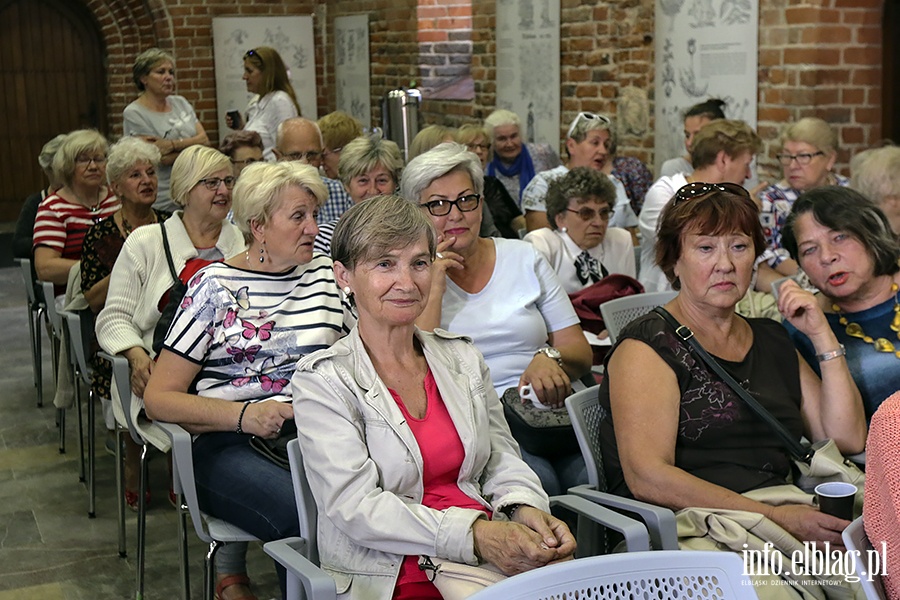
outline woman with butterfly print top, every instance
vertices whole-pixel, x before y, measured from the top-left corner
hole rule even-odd
[[[142,414],[144,389],[154,364],[152,346],[154,330],[166,304],[168,292],[173,284],[163,247],[162,226],[165,230],[175,269],[186,282],[200,266],[244,250],[245,243],[238,229],[224,219],[231,205],[231,193],[227,179],[231,173],[231,164],[226,156],[214,149],[201,146],[192,146],[181,153],[172,168],[171,188],[173,201],[181,208],[161,225],[153,225],[137,228],[127,236],[110,275],[105,304],[97,317],[95,330],[99,344],[107,353],[124,355],[130,364],[132,397],[130,403],[132,419],[144,438],[164,452],[169,446],[168,438],[157,428],[145,427],[146,421]],[[137,472],[126,467],[126,498],[137,499]],[[120,407],[116,385],[111,387],[114,411]],[[210,184],[216,181],[215,189],[210,189]],[[121,422],[125,416],[120,415],[116,418]]]
[[[245,168],[235,189],[234,218],[248,244],[247,250],[199,271],[193,279],[168,334],[146,391],[147,412],[150,417],[180,424],[194,434],[195,476],[201,508],[267,541],[300,534],[290,473],[269,461],[250,447],[249,435],[277,438],[285,421],[293,418],[290,381],[298,358],[327,347],[348,333],[356,320],[335,281],[330,258],[313,252],[318,210],[327,197],[327,190],[313,167],[294,162],[256,163]],[[250,597],[244,554],[219,552],[216,563],[220,598]],[[278,570],[284,590],[284,572]]]

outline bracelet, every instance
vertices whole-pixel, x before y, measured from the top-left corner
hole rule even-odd
[[[509,520],[512,521],[513,517],[516,512],[523,504],[519,503],[514,503],[516,504],[511,504],[503,507],[499,511],[506,515]]]
[[[846,350],[844,344],[839,344],[839,348],[837,349],[821,353],[816,355],[816,359],[821,363],[830,360],[846,355]]]
[[[171,152],[173,153],[177,151],[176,147],[176,143],[173,139],[171,142]]]
[[[237,422],[236,433],[240,434],[244,433],[242,426],[242,420],[246,410],[251,403],[251,402],[247,401],[249,402],[245,402],[240,412],[239,417]]]

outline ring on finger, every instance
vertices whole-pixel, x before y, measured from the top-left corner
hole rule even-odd
[[[436,252],[436,258],[441,259],[443,259],[444,258],[442,253],[440,252]]]

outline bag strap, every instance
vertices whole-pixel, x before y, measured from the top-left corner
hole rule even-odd
[[[173,283],[178,283],[179,277],[175,269],[173,260],[168,240],[164,221],[159,223],[161,230],[164,249],[170,273],[173,279]]]
[[[733,390],[758,417],[771,428],[780,439],[794,459],[809,464],[815,451],[811,448],[805,447],[796,440],[782,423],[778,420],[736,381],[702,346],[697,340],[690,328],[680,323],[662,306],[654,308],[654,312],[664,319],[675,331],[676,335],[689,346],[702,361]]]

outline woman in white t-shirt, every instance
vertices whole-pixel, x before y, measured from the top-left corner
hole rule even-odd
[[[449,141],[417,157],[404,170],[401,181],[402,195],[428,212],[438,234],[437,253],[429,301],[417,324],[424,330],[440,328],[470,336],[485,358],[497,393],[501,396],[506,389],[530,384],[541,403],[560,408],[572,390],[570,382],[589,372],[592,355],[571,303],[556,274],[541,254],[530,244],[517,240],[479,237],[482,207],[483,175],[479,159],[461,145]],[[580,454],[553,462],[522,452],[526,461],[539,475],[546,491],[552,495],[580,480],[585,469]]]
[[[276,50],[265,45],[247,51],[243,57],[244,70],[242,79],[246,82],[247,91],[256,95],[250,100],[246,113],[246,123],[239,115],[236,123],[230,114],[226,116],[226,126],[236,130],[245,129],[255,131],[262,137],[264,149],[264,159],[268,161],[276,161],[273,151],[275,144],[278,125],[287,119],[300,116],[301,111],[284,62]]]

